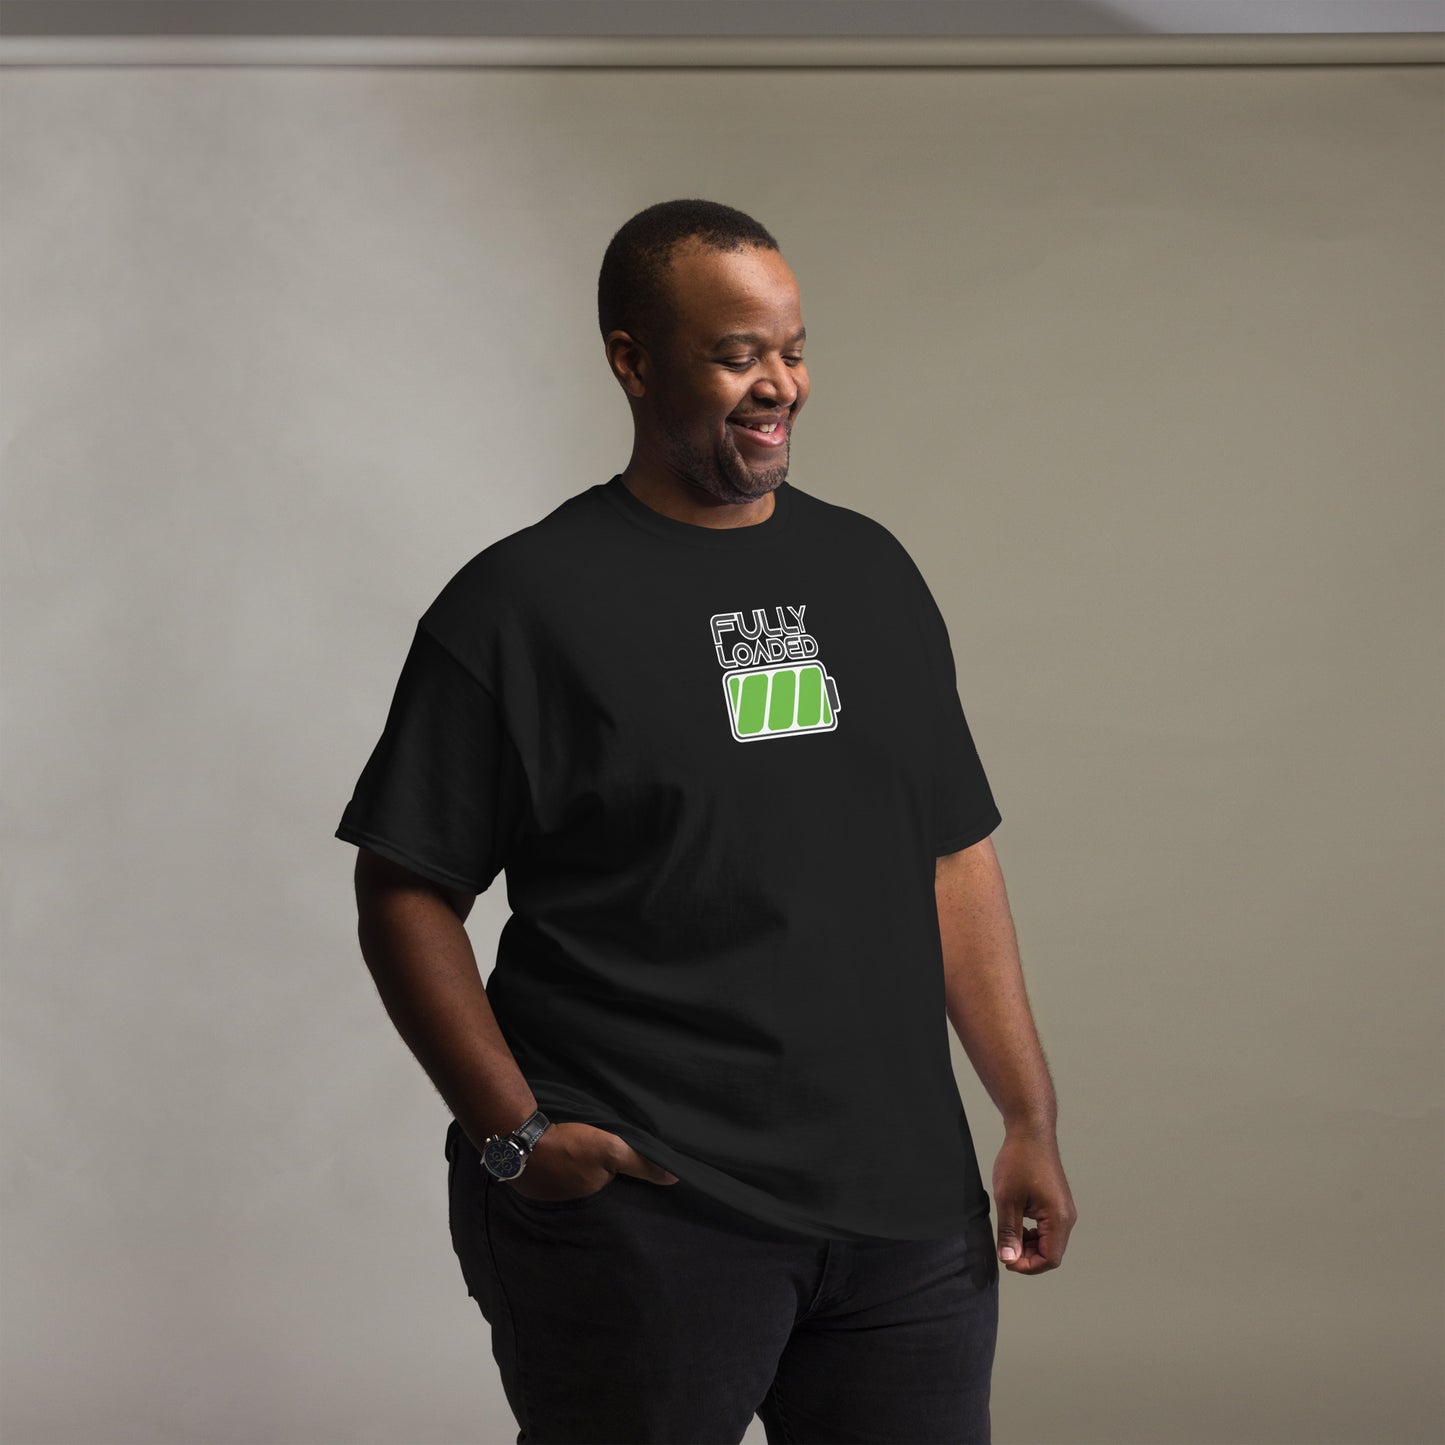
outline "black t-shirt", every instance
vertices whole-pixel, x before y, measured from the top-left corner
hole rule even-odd
[[[979,842],[1001,821],[961,707],[946,623],[904,546],[879,522],[783,483],[765,522],[722,530],[675,521],[634,498],[618,476],[572,496],[539,521],[486,547],[453,576],[419,620],[384,727],[335,833],[451,887],[483,892],[504,868],[509,909],[486,992],[505,1039],[546,1116],[603,1127],[721,1203],[772,1225],[827,1239],[932,1238],[957,1231],[990,1208],[952,1066],[934,886],[934,857]]]

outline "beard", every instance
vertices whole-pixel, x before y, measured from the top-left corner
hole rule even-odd
[[[728,424],[724,423],[723,437],[711,446],[702,445],[690,434],[673,425],[664,425],[659,432],[663,458],[671,471],[687,484],[722,502],[738,504],[754,501],[777,489],[787,478],[791,436],[784,445],[776,462],[753,463],[743,456],[735,443]]]

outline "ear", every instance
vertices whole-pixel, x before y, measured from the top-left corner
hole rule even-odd
[[[607,336],[605,344],[608,363],[614,375],[630,398],[640,398],[645,395],[650,367],[650,359],[644,346],[625,331],[615,330]]]

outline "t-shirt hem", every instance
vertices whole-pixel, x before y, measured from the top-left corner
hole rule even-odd
[[[691,1188],[751,1223],[798,1238],[831,1239],[855,1242],[912,1241],[943,1238],[963,1230],[990,1213],[991,1200],[986,1190],[974,1191],[960,1218],[911,1229],[853,1227],[788,1205],[665,1143],[652,1133],[601,1108],[569,1107],[548,1096],[546,1083],[533,1086],[542,1112],[553,1122],[583,1122],[616,1134],[645,1158],[673,1172]]]
[[[1001,813],[995,809],[966,829],[953,833],[940,842],[935,844],[934,850],[935,856],[942,856],[970,846],[988,836],[1001,822]]]
[[[335,830],[334,837],[358,846],[364,846],[383,857],[435,882],[451,887],[467,890],[480,894],[489,886],[423,859],[387,840],[364,830],[343,823]]]

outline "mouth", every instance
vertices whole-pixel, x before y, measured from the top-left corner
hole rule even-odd
[[[742,419],[729,417],[728,424],[739,438],[760,449],[775,450],[785,445],[788,439],[789,429],[786,418],[778,416],[760,416]]]

